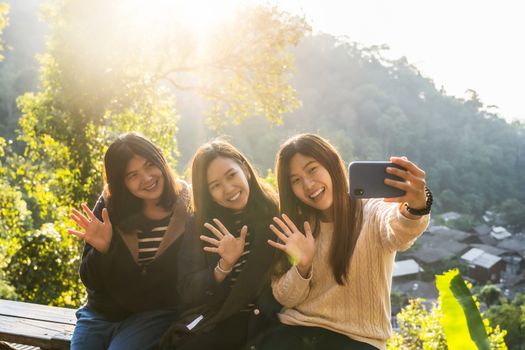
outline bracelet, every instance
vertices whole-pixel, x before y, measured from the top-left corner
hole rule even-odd
[[[430,190],[426,185],[425,187],[426,203],[425,208],[419,209],[415,209],[408,206],[408,203],[405,203],[405,207],[408,212],[413,215],[420,216],[426,215],[430,213],[433,200],[432,192]]]
[[[220,258],[215,268],[214,269],[216,272],[221,273],[226,275],[230,273],[231,273],[233,268],[231,268],[228,270],[223,270],[220,266],[220,260],[221,260]]]

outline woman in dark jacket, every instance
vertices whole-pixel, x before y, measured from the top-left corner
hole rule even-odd
[[[179,314],[181,302],[176,293],[177,283],[176,266],[183,234],[193,229],[194,225],[190,210],[188,186],[176,179],[160,150],[148,140],[135,133],[128,133],[121,136],[109,146],[104,159],[106,189],[92,212],[86,205],[82,205],[85,215],[73,209],[72,218],[82,229],[67,231],[85,241],[80,270],[80,276],[87,289],[88,296],[86,305],[77,311],[77,324],[72,338],[71,349],[150,349],[156,347],[160,336]]]
[[[179,263],[179,280],[178,287],[185,306],[188,310],[182,318],[169,329],[162,342],[163,348],[190,349],[239,349],[253,342],[258,335],[277,321],[276,314],[281,307],[273,298],[270,286],[269,273],[274,253],[265,241],[272,237],[269,227],[272,218],[278,213],[277,200],[273,190],[260,182],[255,171],[244,156],[231,144],[221,141],[214,141],[200,147],[193,159],[192,168],[193,201],[196,223],[196,233],[184,236]]]

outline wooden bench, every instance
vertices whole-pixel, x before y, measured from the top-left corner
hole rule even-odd
[[[49,306],[5,300],[0,300],[0,341],[34,346],[49,350],[56,350],[69,349],[71,337],[76,323],[75,310],[67,308]]]

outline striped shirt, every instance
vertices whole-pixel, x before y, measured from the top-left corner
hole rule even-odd
[[[237,262],[232,268],[232,272],[228,275],[228,279],[230,290],[234,286],[237,281],[238,277],[243,269],[248,260],[251,251],[250,247],[252,243],[252,237],[248,227],[248,230],[244,246],[244,250]],[[243,216],[242,212],[237,214],[234,214],[231,227],[230,233],[236,237],[240,237],[240,232],[245,223],[243,223]],[[251,303],[244,308],[239,311],[250,311],[254,309],[255,304]]]
[[[250,252],[250,247],[252,239],[249,231],[248,231],[245,242],[244,246],[244,250],[237,262],[233,267],[232,271],[229,275],[229,284],[230,288],[234,286],[237,280],[239,275],[244,267],[248,259]],[[236,237],[239,237],[243,225],[242,220],[242,214],[235,214],[233,221],[233,225],[232,230],[229,232]]]
[[[148,220],[143,224],[141,229],[138,233],[138,261],[139,265],[144,266],[153,261],[158,250],[161,242],[166,232],[170,217],[169,215],[166,218],[158,220]]]

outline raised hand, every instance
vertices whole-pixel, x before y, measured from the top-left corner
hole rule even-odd
[[[218,228],[206,222],[204,226],[218,238],[216,239],[203,235],[200,236],[200,239],[214,246],[203,247],[205,251],[219,254],[224,263],[220,266],[225,270],[229,270],[233,267],[244,251],[245,242],[248,230],[247,226],[243,226],[240,232],[240,237],[238,238],[232,235],[222,223],[217,219],[212,219]]]
[[[304,226],[305,234],[298,230],[294,223],[289,218],[286,214],[283,214],[281,219],[277,217],[274,218],[274,222],[280,227],[278,228],[272,224],[270,228],[283,243],[279,243],[268,239],[268,244],[286,253],[289,257],[293,265],[296,265],[301,275],[304,277],[308,276],[313,260],[315,253],[315,242],[309,223],[305,221]]]
[[[425,178],[425,172],[405,157],[391,157],[390,161],[395,164],[402,166],[405,170],[392,167],[387,167],[387,172],[402,178],[406,181],[403,182],[390,179],[385,179],[385,184],[402,190],[406,192],[404,196],[393,198],[384,198],[385,202],[406,202],[410,208],[419,209],[425,208],[426,204],[426,200],[425,187],[426,183]]]
[[[74,208],[70,216],[84,231],[79,231],[68,228],[67,232],[85,241],[99,252],[104,254],[108,251],[112,237],[112,227],[106,207],[102,211],[102,215],[103,221],[100,221],[87,206],[86,204],[81,204],[82,208],[87,215],[86,216]]]

